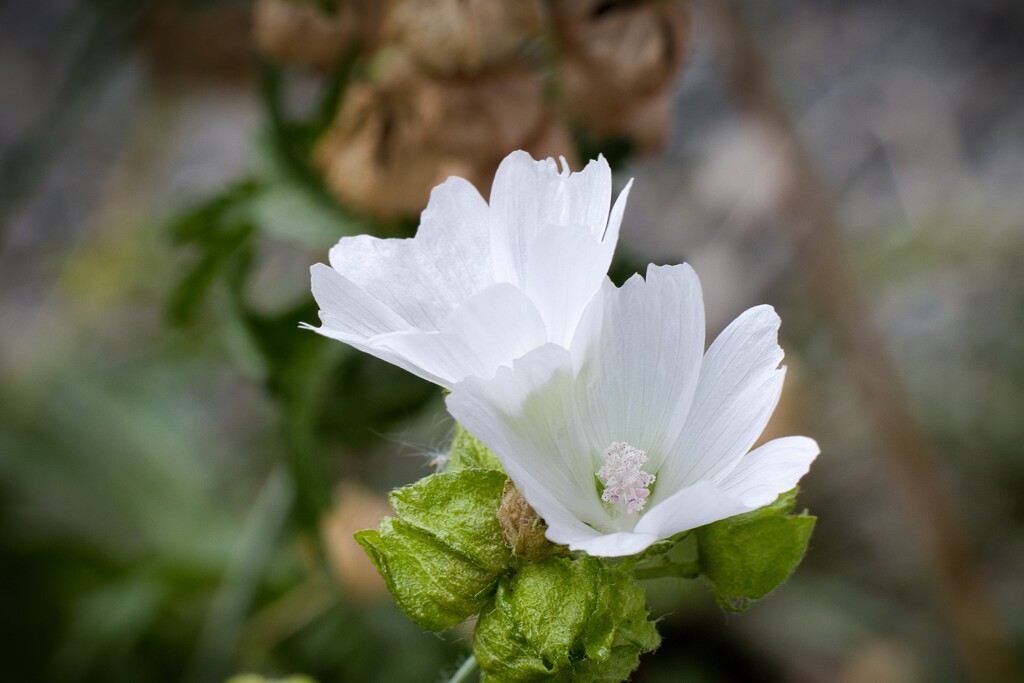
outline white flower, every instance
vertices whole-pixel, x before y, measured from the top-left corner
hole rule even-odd
[[[468,181],[452,177],[433,190],[415,239],[380,239],[368,236],[345,237],[330,251],[330,267],[318,263],[311,269],[313,294],[320,307],[321,328],[309,328],[386,360],[447,388],[467,376],[491,377],[497,368],[548,342],[567,346],[586,306],[601,286],[615,248],[629,186],[624,189],[609,212],[611,201],[611,171],[603,158],[590,162],[582,172],[570,173],[563,158],[560,173],[554,160],[534,161],[526,152],[513,152],[498,167],[488,204]]]
[[[497,372],[492,379],[469,378],[455,386],[447,400],[450,413],[498,456],[510,477],[548,526],[548,539],[597,556],[622,556],[637,553],[660,539],[769,504],[781,493],[793,488],[820,451],[813,440],[800,436],[775,439],[750,452],[777,404],[783,383],[782,352],[777,343],[778,317],[769,305],[744,311],[704,353],[704,311],[699,279],[689,266],[649,267],[646,281],[637,275],[618,290],[608,281],[587,310],[570,349],[547,344]]]

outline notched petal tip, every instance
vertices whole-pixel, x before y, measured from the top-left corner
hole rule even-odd
[[[611,174],[611,169],[607,160],[603,154],[599,154],[597,158],[590,159],[581,171],[584,172],[591,168],[595,168],[597,172],[602,172],[609,175]]]

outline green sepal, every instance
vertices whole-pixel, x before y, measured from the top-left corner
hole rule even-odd
[[[723,609],[736,612],[745,610],[756,600],[765,596],[786,580],[800,563],[806,551],[816,518],[806,513],[791,516],[798,489],[780,495],[775,502],[757,510],[713,523],[696,530],[701,571],[710,584],[718,602]]]
[[[653,650],[661,642],[653,623],[647,619],[644,592],[624,570],[610,566],[595,558],[554,556],[540,562],[524,564],[516,574],[501,578],[492,604],[482,612],[474,633],[474,649],[485,682],[568,681],[580,682],[624,680],[636,668],[641,653]]]
[[[431,475],[415,483],[392,492],[389,497],[390,504],[400,519],[427,531],[453,551],[466,557],[479,566],[495,574],[504,570],[510,559],[510,550],[502,538],[502,531],[496,515],[506,478],[501,471],[474,468]]]
[[[505,477],[502,472],[480,469],[464,469],[459,471],[435,474],[392,493],[390,499],[398,518],[384,518],[379,530],[358,531],[355,537],[374,562],[399,606],[413,621],[427,630],[438,631],[454,626],[479,611],[495,592],[497,578],[506,571],[511,560],[511,553],[503,540],[496,516]]]
[[[446,467],[446,472],[454,472],[466,468],[478,468],[503,471],[502,465],[492,451],[460,425],[456,423],[454,438],[448,456]]]

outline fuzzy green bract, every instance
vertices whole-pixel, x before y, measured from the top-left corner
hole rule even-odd
[[[495,456],[468,432],[458,427],[446,470],[392,493],[389,499],[397,517],[384,519],[379,530],[361,531],[355,536],[373,560],[401,609],[422,628],[439,632],[479,613],[473,636],[473,648],[481,670],[483,683],[549,681],[617,683],[626,679],[637,666],[641,655],[656,648],[661,641],[645,607],[645,594],[632,572],[672,549],[678,538],[666,540],[618,565],[551,545],[552,555],[534,561],[514,554],[506,543],[497,514],[507,478]],[[764,508],[716,522],[687,533],[694,555],[692,575],[699,569],[724,609],[738,612],[770,592],[788,577],[803,557],[816,519],[806,513],[794,515],[795,488]]]
[[[788,514],[794,509],[797,489],[781,495],[772,505],[699,528],[697,534],[701,571],[709,582],[721,607],[729,611],[744,611],[753,601],[765,596],[788,578],[803,558],[816,518],[805,513],[794,515]]]
[[[458,624],[481,609],[500,574],[507,570],[512,555],[502,538],[496,514],[506,476],[501,471],[473,468],[435,474],[391,494],[390,501],[399,518],[385,518],[379,530],[358,531],[356,538],[372,559],[398,604],[411,619],[426,630],[439,631]]]
[[[644,593],[629,573],[588,556],[570,557],[561,556],[523,565],[517,573],[501,578],[492,603],[482,612],[474,634],[474,649],[485,682],[573,681],[577,682],[622,681],[637,667],[640,654],[654,650],[660,642],[654,623],[648,620]]]

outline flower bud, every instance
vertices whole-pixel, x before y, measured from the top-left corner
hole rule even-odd
[[[505,483],[497,516],[505,542],[512,550],[514,555],[534,561],[542,560],[557,549],[545,536],[547,526],[530,505],[509,478]]]
[[[385,34],[388,40],[399,45],[424,67],[441,74],[474,73],[514,55],[524,42],[542,30],[541,12],[537,0],[394,0],[385,21]]]
[[[358,45],[368,48],[376,44],[381,18],[380,6],[376,0],[340,0],[332,11],[312,3],[293,0],[257,0],[254,10],[254,27],[256,43],[261,51],[284,63],[324,70],[333,69],[347,52]]]

